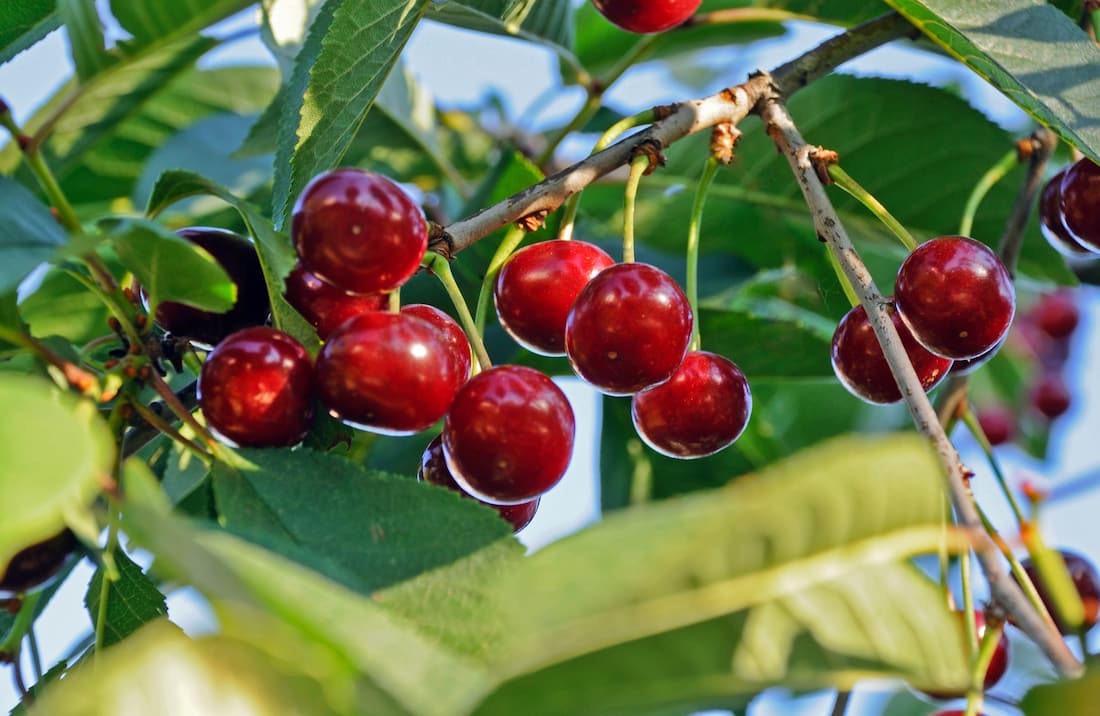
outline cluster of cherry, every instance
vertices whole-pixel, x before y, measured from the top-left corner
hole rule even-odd
[[[1100,168],[1086,157],[1056,173],[1045,186],[1040,196],[1039,206],[1041,223],[1045,237],[1052,246],[1068,257],[1097,258],[1100,254],[1100,214],[1096,210],[1100,197]]]

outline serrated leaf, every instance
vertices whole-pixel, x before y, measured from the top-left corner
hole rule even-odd
[[[1096,161],[1100,163],[1100,49],[1079,27],[1057,8],[1041,0],[974,0],[964,3],[947,0],[886,0],[926,35],[1000,90],[1012,101]]]
[[[112,435],[93,403],[75,398],[42,378],[4,372],[0,377],[0,476],[0,504],[4,505],[6,518],[0,522],[0,564],[6,564],[17,551],[54,535],[64,527],[67,519],[77,517],[88,508],[99,488],[99,480],[111,471],[116,448]]]
[[[49,211],[31,192],[17,182],[7,177],[0,176],[0,224],[4,227],[0,237],[0,294],[14,288],[38,265],[53,258],[58,248],[68,241],[66,233]]]
[[[176,38],[192,35],[204,28],[253,4],[250,0],[179,0],[169,3],[132,2],[128,0],[111,0],[110,4],[112,13],[121,26],[134,37],[135,41],[140,44],[169,41]]]
[[[84,285],[60,269],[50,268],[36,290],[19,304],[19,311],[29,326],[32,335],[39,337],[54,335],[61,336],[77,346],[110,333],[106,320],[110,314],[101,300]]]
[[[136,563],[120,550],[115,550],[113,557],[119,578],[109,583],[106,594],[105,618],[103,622],[103,646],[108,647],[121,641],[148,623],[167,616],[167,607],[165,597]],[[92,576],[85,596],[84,603],[93,626],[99,623],[99,613],[104,575],[104,570],[101,566]]]
[[[255,242],[265,277],[275,326],[291,335],[312,352],[317,352],[319,342],[314,329],[283,297],[285,276],[289,274],[297,259],[289,239],[273,229],[270,222],[252,205],[238,198],[225,188],[194,173],[183,171],[168,171],[159,178],[151,191],[146,211],[148,215],[155,216],[172,204],[186,198],[198,195],[212,195],[229,204],[239,213]]]
[[[68,32],[70,50],[79,80],[86,80],[114,62],[115,58],[108,55],[105,51],[103,28],[93,0],[57,0],[57,10]]]
[[[1100,671],[1094,666],[1087,670],[1084,676],[1078,679],[1061,681],[1057,683],[1037,686],[1029,691],[1024,697],[1020,705],[1025,716],[1049,716],[1053,714],[1060,716],[1091,716],[1095,711],[1100,695]]]
[[[262,17],[261,26],[261,39],[274,56],[283,77],[289,79],[293,70],[295,58],[305,40],[308,29],[320,10],[325,0],[261,0]]]
[[[336,165],[347,150],[358,128],[430,0],[330,0],[318,15],[297,58],[293,76],[288,86],[289,107],[279,128],[273,191],[273,217],[276,228],[282,228],[288,220],[294,199],[315,175]]]
[[[220,521],[227,529],[278,551],[283,544],[293,546],[292,558],[308,558],[311,566],[366,593],[408,579],[423,572],[445,565],[511,535],[511,528],[491,510],[415,480],[368,471],[345,459],[304,449],[294,450],[240,450],[240,455],[251,464],[243,466],[216,465],[212,477]]]
[[[102,220],[99,225],[104,237],[110,240],[124,267],[132,273],[147,293],[150,306],[154,307],[164,301],[171,301],[213,312],[224,312],[233,307],[237,299],[237,289],[223,267],[207,251],[153,222],[142,219],[119,219],[111,218]]]
[[[7,0],[0,9],[0,64],[5,63],[17,54],[40,40],[59,25],[60,20],[55,10],[55,0]]]

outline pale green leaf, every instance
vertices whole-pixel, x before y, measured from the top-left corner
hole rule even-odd
[[[105,51],[103,27],[95,7],[94,0],[58,0],[57,5],[58,12],[68,32],[70,50],[79,80],[87,80],[112,63],[115,58],[110,57]]]
[[[14,288],[38,265],[53,258],[59,248],[67,242],[67,236],[64,230],[43,204],[27,189],[17,182],[7,177],[0,176],[0,225],[3,229],[0,233],[0,293]]]
[[[134,36],[135,41],[142,45],[157,42],[164,42],[183,37],[192,36],[202,29],[251,5],[252,0],[174,0],[170,2],[134,2],[130,0],[111,0],[110,4],[113,15],[123,28]]]

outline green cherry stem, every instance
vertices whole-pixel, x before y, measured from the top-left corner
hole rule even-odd
[[[995,624],[987,624],[972,664],[971,679],[971,686],[967,694],[966,716],[977,716],[984,702],[984,679],[995,652],[1003,631],[1003,623],[999,622]]]
[[[399,313],[401,307],[400,290],[399,288],[389,292],[387,299],[387,310],[391,313]]]
[[[975,609],[971,577],[971,549],[964,549],[959,555],[960,578],[962,590],[965,632],[967,637],[968,650],[972,658],[976,657],[978,646],[978,637],[975,619]]]
[[[513,225],[505,235],[490,261],[481,285],[475,312],[475,323],[478,336],[482,335],[487,321],[488,309],[491,299],[494,281],[501,268],[525,237],[526,233],[522,228]]]
[[[19,609],[4,639],[0,643],[0,655],[12,655],[17,654],[22,640],[33,624],[36,614],[36,610],[42,591],[25,594]]]
[[[850,280],[847,275],[843,270],[837,258],[832,251],[827,250],[826,255],[829,263],[837,277],[843,292],[852,307],[860,306],[860,300]]]
[[[31,663],[36,682],[41,681],[43,674],[43,667],[39,647],[33,621],[27,632],[26,637],[31,659]]]
[[[917,247],[918,243],[907,229],[896,219],[889,212],[878,200],[835,163],[828,166],[828,174],[838,186],[860,202],[888,228],[889,228],[908,250],[912,251]]]
[[[974,412],[966,401],[959,415],[980,446],[992,470],[1000,488],[1010,506],[1020,528],[1026,524],[1026,518],[1007,481],[989,442]]]
[[[950,558],[946,536],[948,528],[952,523],[951,516],[951,505],[946,495],[943,500],[941,515],[941,527],[944,533],[945,539],[941,541],[938,550],[939,582],[941,591],[948,609],[954,609],[954,600],[949,583],[949,576]]]
[[[629,174],[625,189],[624,206],[624,222],[622,247],[623,263],[631,263],[635,261],[635,246],[634,233],[636,198],[641,178],[649,166],[649,160],[646,155],[640,154],[633,159],[630,166]]]
[[[711,154],[707,159],[700,177],[693,202],[689,224],[686,251],[686,283],[685,288],[691,310],[694,317],[689,347],[691,351],[699,350],[701,343],[699,324],[698,297],[698,262],[702,215],[708,191],[721,163]]]
[[[210,462],[214,458],[211,454],[194,441],[184,436],[176,429],[157,415],[143,403],[139,400],[132,400],[130,404],[138,414],[151,426],[188,449],[206,462]]]
[[[452,302],[470,342],[479,366],[479,370],[485,370],[491,367],[491,362],[483,341],[481,333],[474,318],[471,314],[464,298],[450,268],[449,263],[445,257],[435,252],[428,252],[421,263],[439,279]]]
[[[64,268],[64,272],[94,294],[117,320],[131,345],[142,345],[142,340],[128,312],[105,290],[97,282],[90,279],[78,271],[71,268]]]
[[[971,236],[974,220],[978,209],[983,199],[991,188],[1019,164],[1019,155],[1015,148],[1004,155],[1004,156],[979,179],[970,194],[965,205],[959,228],[959,234],[963,236]]]
[[[110,584],[118,577],[117,568],[114,563],[113,553],[118,546],[118,526],[113,514],[108,529],[107,543],[101,555],[103,562],[101,569],[102,577],[100,585],[99,601],[95,624],[95,656],[97,663],[104,644],[108,602],[110,594]]]

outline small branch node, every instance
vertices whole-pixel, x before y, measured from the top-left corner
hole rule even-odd
[[[834,184],[834,181],[828,171],[829,165],[839,164],[839,156],[837,152],[819,146],[810,150],[809,155],[810,160],[819,179],[826,186]]]
[[[455,250],[455,245],[453,239],[443,226],[434,222],[429,222],[428,239],[428,250],[433,251],[441,255],[449,261],[453,261]]]
[[[715,125],[712,131],[710,146],[710,151],[717,161],[725,165],[730,164],[734,158],[734,151],[739,143],[743,133],[732,122],[723,122]]]
[[[550,210],[541,209],[522,217],[515,222],[515,225],[527,233],[533,232],[539,229],[544,225],[546,217],[548,216]]]
[[[655,121],[660,121],[667,118],[677,111],[679,104],[666,104],[654,106],[652,109]]]
[[[652,138],[647,138],[633,149],[630,156],[630,160],[632,161],[639,156],[645,155],[649,161],[647,166],[643,174],[647,176],[653,173],[658,166],[663,167],[666,163],[666,159],[663,153],[663,148],[661,142]]]

